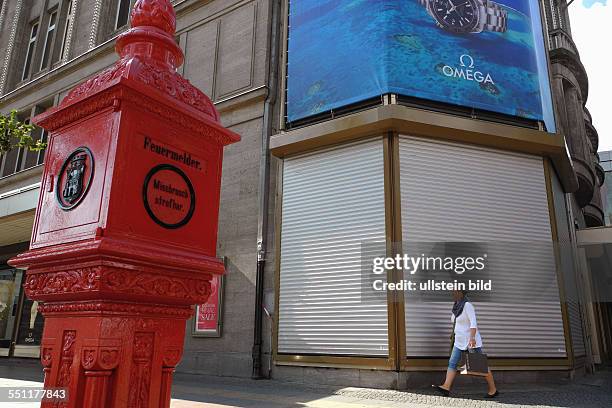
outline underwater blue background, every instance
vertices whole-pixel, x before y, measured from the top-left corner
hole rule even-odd
[[[288,53],[287,114],[289,122],[301,119],[387,93],[393,93],[544,121],[548,131],[555,132],[546,57],[538,4],[533,0],[499,0],[508,12],[508,30],[504,33],[487,32],[466,34],[454,34],[437,27],[434,20],[416,0],[293,0],[290,4]],[[460,67],[459,58],[462,54],[469,54],[474,60],[474,69],[491,75],[494,85],[445,76],[442,70],[444,65]]]

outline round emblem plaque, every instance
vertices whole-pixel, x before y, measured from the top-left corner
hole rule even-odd
[[[169,164],[160,164],[150,170],[145,179],[143,189],[143,200],[145,208],[149,216],[159,225],[168,229],[175,229],[186,225],[192,217],[195,209],[195,192],[191,182],[187,176],[181,169]]]
[[[94,160],[92,152],[86,147],[81,146],[72,152],[63,163],[57,180],[56,191],[56,198],[59,206],[66,211],[71,210],[77,206],[81,202],[88,192],[94,172]]]

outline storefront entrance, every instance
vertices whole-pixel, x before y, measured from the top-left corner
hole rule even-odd
[[[38,304],[25,297],[22,288],[24,276],[24,271],[13,268],[5,267],[0,269],[0,357],[25,357],[38,358],[43,326],[43,319],[38,310]]]
[[[12,350],[12,344],[13,344],[19,305],[20,286],[22,277],[22,272],[12,268],[10,269],[0,269],[0,356],[4,357],[9,356]]]

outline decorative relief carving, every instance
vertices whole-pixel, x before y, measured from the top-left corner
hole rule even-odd
[[[204,280],[188,279],[142,273],[133,273],[118,269],[112,270],[112,269],[102,275],[101,282],[101,289],[110,289],[117,292],[124,292],[136,294],[156,295],[179,298],[192,299],[200,299],[209,296],[211,290],[209,281]]]
[[[182,350],[177,348],[175,349],[168,349],[164,352],[163,359],[163,366],[168,367],[176,367],[176,365],[180,362],[182,355]]]
[[[82,366],[87,370],[101,370],[108,371],[116,368],[119,362],[119,348],[103,347],[85,347],[82,352]]]
[[[146,332],[135,332],[133,351],[133,362],[130,377],[130,393],[128,403],[128,408],[148,408],[149,392],[151,376],[151,362],[153,354],[154,333]]]
[[[41,363],[44,368],[50,368],[52,364],[52,356],[53,348],[51,347],[47,347],[43,346],[41,352]]]
[[[129,60],[125,59],[122,59],[118,61],[111,67],[105,70],[84,82],[73,89],[68,94],[62,101],[60,106],[72,103],[73,102],[84,97],[95,93],[114,80],[122,76],[126,70]]]
[[[85,369],[91,369],[94,367],[96,360],[96,354],[97,354],[95,349],[84,349],[82,353],[82,364]]]
[[[109,369],[116,367],[118,363],[119,359],[119,349],[101,348],[99,352],[99,359],[101,367]]]
[[[119,269],[96,266],[66,271],[41,273],[28,275],[24,286],[27,295],[33,299],[42,296],[69,293],[76,293],[101,290],[122,293],[138,294],[179,298],[192,300],[196,303],[201,302],[209,296],[211,291],[210,282],[204,279],[190,279],[182,277],[167,276],[143,272],[132,272]]]
[[[216,121],[219,121],[219,116],[210,99],[204,93],[194,86],[186,79],[176,72],[168,70],[167,66],[153,60],[151,61],[139,61],[137,78],[144,83],[153,87],[160,91],[165,93],[182,102],[185,103],[206,114]]]
[[[71,369],[74,359],[76,336],[76,331],[72,330],[64,331],[62,343],[62,347],[59,372],[55,386],[58,388],[67,388],[70,386],[71,378]],[[65,407],[68,403],[67,401],[57,402],[57,407]]]
[[[28,274],[24,286],[25,292],[31,299],[41,295],[81,292],[99,289],[100,267],[91,267],[52,273]]]

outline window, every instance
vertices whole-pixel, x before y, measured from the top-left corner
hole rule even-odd
[[[43,49],[43,55],[41,61],[40,70],[48,67],[49,63],[52,59],[53,49],[53,45],[55,38],[57,15],[57,10],[49,12],[48,24],[47,33],[46,31],[45,41]]]
[[[67,43],[68,33],[69,35],[70,26],[73,16],[73,0],[68,2],[67,10],[66,19],[64,27],[64,32],[63,32],[61,49],[60,60],[64,60],[68,56],[69,48],[69,44]]]
[[[22,75],[22,80],[28,78],[35,48],[37,38],[38,30],[38,22],[36,22],[31,24],[30,36],[28,44],[24,68]]]
[[[131,0],[118,0],[117,9],[117,14],[116,18],[115,29],[118,29],[124,26],[128,23],[130,8],[131,4]]]

